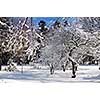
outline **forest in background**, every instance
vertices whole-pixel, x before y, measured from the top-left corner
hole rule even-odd
[[[0,17],[0,66],[3,65],[8,65],[10,61],[11,62],[14,62],[18,64],[18,65],[22,65],[38,63],[45,65],[53,66],[53,68],[58,69],[64,66],[70,67],[70,66],[73,62],[79,64],[88,64],[86,65],[96,64],[98,65],[100,61],[100,18],[98,17],[75,17],[76,21],[69,21],[71,17],[60,17],[55,20],[50,22],[50,26],[49,24],[48,26],[44,20],[40,20],[38,24],[38,26],[35,26],[33,20],[32,22],[32,17],[5,17]]]

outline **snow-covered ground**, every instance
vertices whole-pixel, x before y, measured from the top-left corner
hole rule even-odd
[[[71,78],[71,72],[70,70],[66,70],[66,72],[64,72],[61,70],[56,70],[54,75],[50,75],[49,70],[43,69],[35,69],[33,70],[31,66],[24,66],[24,73],[18,72],[10,72],[0,71],[0,100],[67,100],[67,99],[71,100],[75,100],[75,98],[78,100],[98,100],[100,99],[99,96],[100,84],[97,82],[100,82],[100,70],[98,70],[98,66],[79,66],[77,73],[77,77],[75,79]],[[66,83],[67,84],[62,84],[62,83]],[[92,84],[93,83],[95,84]]]
[[[72,71],[70,70],[66,70],[66,72],[64,72],[61,70],[55,70],[55,73],[52,75],[51,76],[49,70],[45,69],[33,69],[32,66],[23,66],[24,70],[23,74],[22,72],[21,74],[21,67],[19,67],[19,71],[13,72],[0,71],[0,83],[18,82],[33,82],[31,83],[35,82],[38,83],[36,82],[42,83],[61,82],[65,83],[68,82],[100,82],[100,73],[99,66],[80,66],[78,67],[78,71],[76,73],[76,78],[71,78],[72,74]]]

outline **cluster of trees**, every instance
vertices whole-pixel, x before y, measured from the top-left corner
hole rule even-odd
[[[38,27],[37,28],[34,24],[33,26],[32,18],[27,17],[25,18],[13,18],[1,17],[0,20],[0,65],[7,64],[10,58],[11,59],[18,64],[28,64],[31,62],[38,62],[47,65],[51,66],[51,72],[52,74],[52,69],[56,69],[67,68],[71,66],[75,66],[77,64],[98,64],[100,60],[100,18],[98,17],[81,17],[75,18],[74,17],[75,21],[71,21],[70,18],[66,17],[62,18],[58,18],[54,21],[47,27],[46,22],[42,20],[38,23]]]
[[[70,23],[68,20],[68,18],[63,18],[63,19],[59,21],[60,20],[55,21],[51,28],[50,26],[49,32],[45,35],[47,40],[47,44],[43,49],[42,47],[41,52],[40,61],[51,66],[51,74],[55,72],[54,71],[53,69],[59,69],[63,68],[63,70],[68,69],[68,67],[72,67],[71,68],[73,72],[73,76],[71,77],[75,77],[75,70],[77,70],[78,63],[79,64],[98,64],[100,61],[100,33],[99,22],[100,22],[99,18],[85,17],[81,18],[77,18],[77,21],[73,23],[74,22]]]
[[[55,63],[52,65],[59,66],[61,65],[59,64],[68,60],[68,56],[70,56],[74,59],[80,64],[94,64],[98,63],[99,59],[100,59],[99,56],[100,52],[99,51],[100,38],[99,34],[100,34],[99,26],[99,22],[100,22],[99,18],[85,17],[86,18],[82,17],[84,18],[77,18],[77,22],[73,23],[73,21],[70,25],[68,22],[68,19],[64,18],[67,20],[61,21],[63,20],[59,21],[59,20],[55,22],[47,34],[46,37],[48,41],[48,45],[47,45],[43,48],[42,49],[43,52],[41,53],[43,62],[46,61],[46,62],[50,62]],[[88,21],[91,20],[93,21]]]
[[[39,41],[41,41],[42,36],[37,33],[36,30],[33,25],[29,23],[31,23],[31,18],[25,17],[27,18],[16,18],[18,19],[14,18],[2,17],[0,19],[0,65],[7,65],[8,61],[11,59],[18,64],[29,64],[30,61],[34,61],[34,59],[36,59],[38,52],[39,47],[40,45]],[[41,44],[42,46],[42,43]]]

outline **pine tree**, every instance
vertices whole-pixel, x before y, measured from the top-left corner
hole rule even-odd
[[[6,50],[8,50],[7,45],[11,35],[9,28],[10,30],[10,23],[9,18],[5,17],[0,17],[0,62],[1,64],[0,65],[5,64],[7,64],[7,62],[9,59],[11,55],[11,53]]]

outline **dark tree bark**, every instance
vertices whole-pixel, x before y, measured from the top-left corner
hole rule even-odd
[[[76,74],[75,69],[75,65],[73,61],[72,64],[72,75],[73,73],[72,78],[75,78],[76,77],[75,72]]]
[[[1,57],[2,57],[0,53],[0,72],[1,70],[2,61]]]
[[[75,74],[77,69],[76,64],[75,60],[74,62],[72,58],[71,60],[72,56],[71,58],[72,54],[72,53],[75,48],[74,46],[70,51],[69,54],[69,59],[68,57],[69,60],[72,64],[72,78],[75,78],[77,76]]]
[[[65,66],[63,65],[61,66],[64,72],[65,72]]]
[[[100,66],[99,69],[100,71]]]
[[[1,70],[1,63],[0,65],[0,72]]]
[[[50,69],[50,73],[51,75],[54,74],[54,68],[52,64],[51,63]]]
[[[75,78],[76,77],[75,73],[76,74],[75,66],[76,64],[69,56],[69,61],[71,61],[72,65],[72,78]]]

